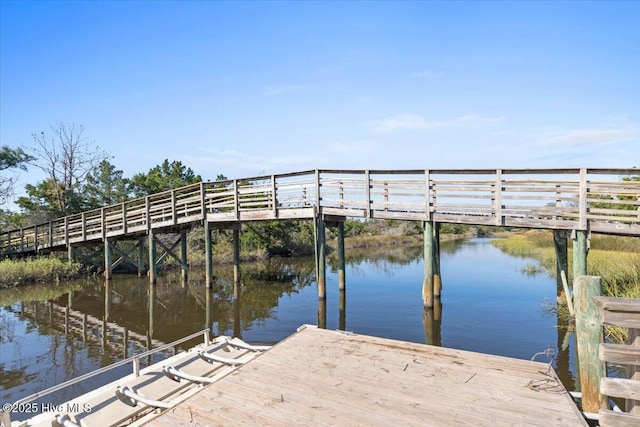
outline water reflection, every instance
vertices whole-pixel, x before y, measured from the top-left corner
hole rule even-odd
[[[347,251],[347,290],[338,291],[336,259],[328,258],[327,301],[317,300],[313,259],[273,259],[266,263],[244,264],[242,283],[233,283],[233,266],[217,266],[213,289],[204,287],[204,272],[191,271],[187,281],[179,273],[161,275],[154,287],[144,278],[117,275],[112,281],[86,280],[58,286],[36,286],[0,292],[0,372],[1,401],[12,401],[118,360],[207,328],[217,335],[234,335],[251,342],[274,343],[290,335],[302,324],[315,324],[320,327],[529,359],[550,344],[557,345],[557,371],[568,387],[573,380],[572,341],[566,344],[563,330],[558,334],[559,318],[543,316],[541,306],[546,298],[555,301],[555,281],[543,275],[528,277],[521,273],[521,267],[532,261],[512,258],[499,252],[484,240],[441,243],[443,295],[431,310],[424,310],[420,296],[423,270],[421,241],[414,246],[386,248],[365,248]],[[71,391],[77,394],[114,379],[107,376]],[[443,305],[447,305],[447,315],[443,318]],[[197,343],[185,343],[186,348]]]

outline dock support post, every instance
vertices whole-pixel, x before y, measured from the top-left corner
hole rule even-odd
[[[112,255],[111,246],[109,238],[105,237],[104,240],[104,277],[106,281],[111,280],[112,276]]]
[[[212,254],[212,246],[211,231],[209,223],[205,220],[204,224],[205,242],[205,287],[211,289],[213,284],[213,277]]]
[[[316,245],[316,259],[317,263],[316,268],[317,275],[318,297],[321,300],[326,300],[326,253],[325,230],[325,223],[321,216],[316,217],[316,234],[317,238]]]
[[[424,231],[423,230],[424,251],[424,276],[422,294],[423,304],[425,308],[433,308],[434,292],[434,274],[435,270],[434,255],[435,248],[434,241],[434,229],[432,221],[423,221]]]
[[[145,272],[144,265],[144,242],[142,238],[137,240],[137,245],[138,254],[137,259],[138,257],[137,264],[137,273],[138,277],[142,277],[143,276]]]
[[[594,302],[593,297],[601,295],[601,288],[600,277],[581,275],[574,280],[574,297],[576,317],[576,336],[579,364],[581,389],[582,393],[582,408],[583,412],[597,413],[601,409],[607,409],[607,397],[600,394],[600,381],[603,376],[603,364],[599,357],[599,346],[603,341],[603,334],[600,322],[600,315],[598,306]]]
[[[338,329],[341,330],[345,331],[346,329],[346,291],[344,290],[339,290],[339,325]]]
[[[233,272],[234,286],[240,283],[241,278],[240,265],[240,229],[233,229]]]
[[[148,242],[149,264],[149,278],[150,284],[155,284],[157,279],[156,277],[157,275],[156,250],[156,241],[155,236],[153,230],[150,229],[148,232]]]
[[[187,248],[187,239],[186,232],[182,232],[180,235],[181,255],[181,278],[183,283],[187,281],[188,275],[188,271]]]
[[[338,276],[339,290],[344,291],[346,287],[345,270],[345,260],[344,237],[344,223],[340,221],[337,225],[337,243],[338,265]]]
[[[239,282],[234,282],[233,289],[233,298],[234,320],[234,337],[242,338],[241,333],[241,310],[240,303],[241,305],[240,296],[240,289]]]
[[[564,291],[562,279],[562,272],[568,279],[568,247],[566,230],[553,230],[553,235],[556,258],[556,278],[557,294],[558,300]],[[567,295],[567,299],[571,296]]]
[[[68,260],[71,263],[76,261],[76,258],[74,250],[71,244],[69,243],[67,248]]]
[[[327,320],[326,303],[326,299],[319,299],[318,302],[318,317],[317,324],[318,328],[325,329],[327,328]]]
[[[573,244],[573,281],[575,282],[576,278],[580,276],[587,275],[587,264],[588,246],[589,244],[586,230],[574,230],[572,234]]]
[[[434,245],[433,256],[434,256],[433,263],[434,269],[433,276],[434,298],[441,298],[442,284],[440,270],[440,223],[434,223],[434,227],[433,244]]]

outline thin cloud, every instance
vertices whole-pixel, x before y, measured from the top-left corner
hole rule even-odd
[[[309,87],[308,85],[300,84],[287,84],[283,85],[270,85],[263,88],[261,92],[262,96],[278,96],[289,92],[293,92],[303,90]]]
[[[339,141],[331,144],[332,150],[338,153],[345,154],[353,154],[355,153],[359,154],[372,153],[375,143],[371,141]]]
[[[640,141],[640,133],[636,127],[629,127],[627,128],[611,128],[607,129],[601,128],[557,130],[552,130],[541,132],[533,136],[537,140],[544,145],[565,146],[576,148],[585,147],[593,147],[609,145],[632,140],[635,139]]]
[[[504,116],[492,118],[482,117],[475,115],[465,115],[445,120],[427,120],[424,116],[413,114],[400,114],[367,123],[371,130],[377,133],[382,133],[398,131],[427,131],[445,128],[459,128],[480,126],[491,123],[500,122],[504,120]]]

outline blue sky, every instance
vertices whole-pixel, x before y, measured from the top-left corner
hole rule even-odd
[[[640,167],[640,1],[574,2],[262,2],[0,1],[0,143],[14,147],[32,145],[31,135],[61,121],[82,124],[89,137],[113,157],[112,162],[128,176],[145,171],[167,159],[181,161],[208,180],[220,173],[232,178],[319,168],[397,169],[409,168]],[[39,176],[23,173],[22,182],[31,182]]]

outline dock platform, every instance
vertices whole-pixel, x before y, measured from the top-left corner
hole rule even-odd
[[[439,426],[587,426],[586,422],[554,371],[548,364],[322,329],[307,326],[243,366],[145,424],[151,426],[288,425]]]

